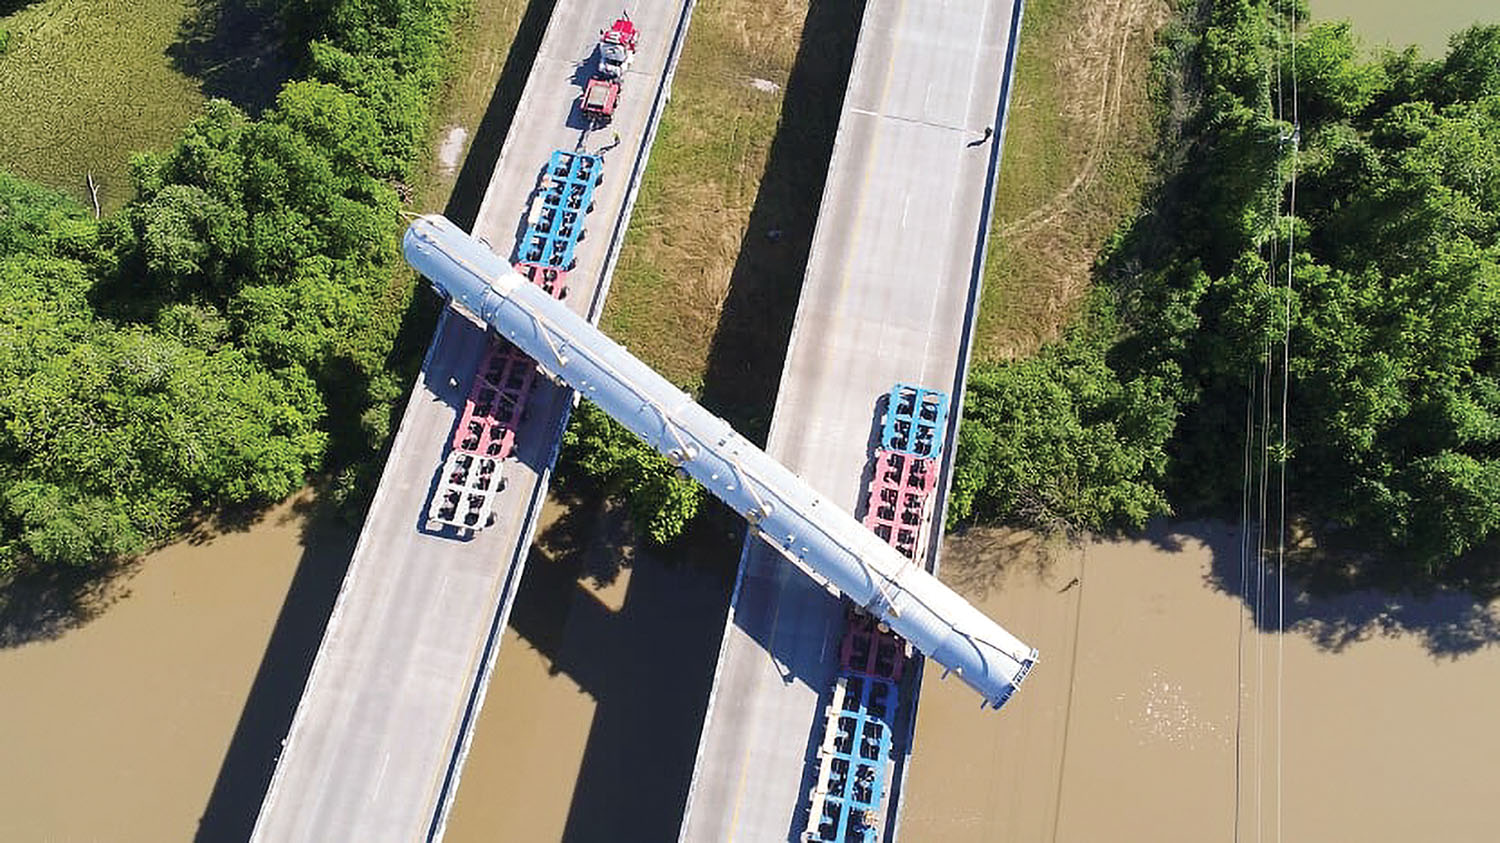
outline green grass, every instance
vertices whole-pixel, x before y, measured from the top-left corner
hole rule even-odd
[[[503,116],[505,124],[515,103],[499,102],[496,107],[506,110],[504,115],[487,114],[498,87],[520,89],[513,79],[502,79],[502,73],[507,70],[507,61],[530,3],[526,0],[472,0],[471,8],[459,22],[455,38],[456,58],[454,66],[435,103],[429,142],[419,167],[413,206],[421,212],[441,210],[449,203],[467,154],[493,161],[498,155],[503,132],[496,138],[485,137],[497,133],[481,131],[481,124]],[[444,168],[438,156],[438,150],[445,136],[454,127],[463,128],[467,138],[459,169]],[[535,0],[539,12],[548,4]]]
[[[85,174],[91,171],[100,185],[100,198],[106,210],[122,205],[131,195],[127,161],[132,152],[168,147],[200,109],[203,98],[196,80],[177,71],[167,53],[194,7],[192,0],[44,0],[0,19],[0,27],[11,32],[9,47],[0,58],[0,167],[76,196],[88,204]]]
[[[1003,152],[1003,167],[994,210],[996,222],[1019,219],[1039,207],[1067,183],[1076,151],[1064,133],[1068,126],[1061,112],[1063,94],[1052,48],[1060,46],[1058,39],[1067,9],[1080,0],[1031,0],[1026,4],[1019,50],[1016,57],[1015,82]]]
[[[977,361],[1024,356],[1058,334],[1088,290],[1094,260],[1110,233],[1138,207],[1149,173],[1150,152],[1154,139],[1148,83],[1155,33],[1167,18],[1163,0],[1029,0],[1026,8],[988,252],[975,347]]]
[[[603,318],[604,329],[673,381],[690,385],[703,379],[710,348],[770,152],[807,9],[805,0],[765,3],[752,0],[730,0],[697,6],[675,80],[671,103],[664,115],[623,246]],[[764,91],[751,87],[752,78],[775,83],[777,90]]]
[[[754,441],[763,438],[767,429],[804,272],[862,9],[860,0],[756,2],[752,0],[723,0],[696,8],[674,87],[629,228],[602,321],[606,331],[668,377],[689,388],[701,388],[700,399]]]

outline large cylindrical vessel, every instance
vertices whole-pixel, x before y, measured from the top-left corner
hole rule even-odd
[[[404,238],[405,259],[450,299],[532,357],[546,372],[575,389],[681,467],[689,475],[746,518],[761,537],[799,565],[812,570],[977,691],[995,708],[1004,703],[1033,666],[1037,653],[869,531],[849,514],[698,404],[575,313],[512,270],[502,259],[442,216],[425,216],[413,221]]]

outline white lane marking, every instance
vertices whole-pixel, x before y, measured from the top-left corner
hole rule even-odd
[[[391,756],[391,752],[385,752],[374,788],[370,798],[371,803],[377,802],[380,793],[390,760]]]

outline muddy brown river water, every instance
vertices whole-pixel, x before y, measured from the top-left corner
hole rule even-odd
[[[1243,838],[1332,841],[1494,841],[1490,808],[1500,796],[1500,729],[1494,728],[1495,699],[1500,699],[1500,610],[1454,596],[1413,600],[1372,595],[1292,603],[1283,644],[1282,837],[1276,838],[1275,635],[1253,630],[1235,585],[1235,539],[1229,527],[1188,525],[1176,534],[1052,553],[1045,565],[1024,536],[993,533],[952,542],[945,558],[945,577],[1043,650],[1044,659],[1020,695],[1001,713],[981,712],[968,689],[929,673],[917,725],[917,750],[906,792],[903,838],[916,841],[1195,841]],[[284,505],[248,530],[160,551],[119,584],[116,602],[95,619],[56,638],[0,650],[0,841],[187,841],[197,832],[299,561],[336,573],[349,551],[347,534],[308,535],[305,517]],[[449,828],[450,841],[665,840],[675,836],[730,585],[721,574],[606,553],[617,534],[576,520],[555,531],[544,529],[505,641]],[[568,529],[595,536],[580,547],[567,538]]]
[[[1100,543],[1058,554],[1044,565],[1025,538],[1003,533],[977,534],[949,544],[946,578],[1042,651],[1043,660],[1016,698],[1000,714],[980,713],[963,685],[926,676],[902,828],[907,840],[988,843],[999,841],[1203,841],[1212,840],[1393,841],[1489,841],[1498,839],[1490,806],[1500,797],[1500,730],[1494,727],[1495,700],[1500,699],[1500,606],[1482,606],[1457,594],[1417,599],[1364,593],[1328,601],[1289,595],[1285,636],[1253,629],[1238,588],[1238,552],[1233,530],[1221,525],[1186,525],[1147,540]],[[1281,737],[1277,739],[1277,676],[1281,676]]]
[[[614,520],[583,512],[565,513],[550,500],[498,660],[445,837],[451,843],[489,843],[493,841],[668,841],[676,838],[706,706],[732,581],[729,565],[700,570],[684,565],[665,565],[647,555],[619,551],[625,539]]]
[[[1401,47],[1415,43],[1430,57],[1439,57],[1445,54],[1449,35],[1476,22],[1493,23],[1500,21],[1500,7],[1492,0],[1425,0],[1419,3],[1408,0],[1311,0],[1310,5],[1314,17],[1320,19],[1351,19],[1360,38],[1372,46],[1386,44]]]
[[[197,543],[183,542],[153,554],[109,587],[112,603],[94,619],[53,639],[0,648],[0,825],[0,841],[191,841],[209,800],[299,562],[339,570],[348,557],[350,532],[311,531],[299,509],[308,499],[300,497],[278,507],[248,529]]]

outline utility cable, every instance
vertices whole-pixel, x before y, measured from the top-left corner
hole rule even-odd
[[[1279,843],[1282,839],[1284,813],[1283,809],[1284,673],[1286,500],[1286,474],[1289,457],[1288,438],[1291,319],[1291,303],[1294,275],[1297,177],[1300,164],[1300,121],[1296,54],[1297,42],[1296,21],[1294,16],[1286,21],[1289,38],[1292,119],[1291,166],[1287,224],[1286,279],[1283,294],[1283,319],[1281,421],[1281,445],[1279,483],[1279,518],[1277,570],[1278,606],[1276,729],[1276,795],[1277,815],[1276,838]]]
[[[1240,600],[1237,618],[1235,700],[1236,707],[1235,732],[1234,817],[1233,838],[1236,843],[1240,840],[1241,814],[1243,782],[1242,768],[1243,763],[1244,653],[1245,629],[1249,598],[1248,585],[1250,534],[1251,479],[1253,467],[1254,410],[1255,377],[1253,371],[1246,376],[1245,429],[1242,462],[1242,511],[1240,525],[1239,579],[1238,584]]]

